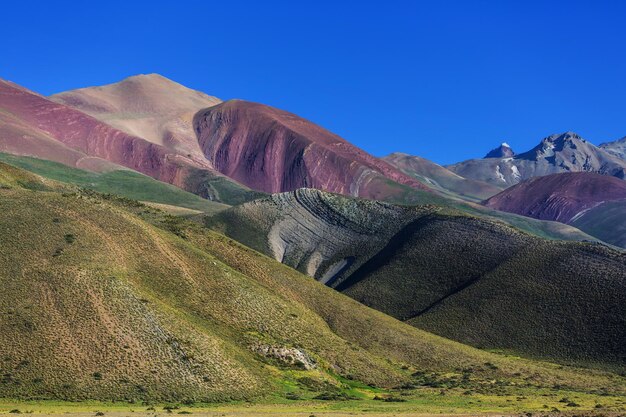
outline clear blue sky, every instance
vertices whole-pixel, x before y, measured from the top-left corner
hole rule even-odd
[[[443,164],[483,155],[504,140],[519,151],[527,150],[548,134],[572,129],[595,143],[626,136],[626,1],[406,1],[355,2],[181,1],[2,2],[0,76],[44,94],[113,82],[134,74],[157,72],[188,86],[225,99],[240,98],[270,104],[298,114],[324,126],[378,156],[398,150],[419,155]]]

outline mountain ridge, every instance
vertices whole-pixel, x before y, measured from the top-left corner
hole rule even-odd
[[[0,108],[41,134],[34,139],[33,145],[23,149],[24,135],[16,136],[0,137],[1,150],[23,155],[47,158],[63,163],[69,163],[65,151],[71,149],[79,155],[70,161],[79,161],[84,157],[103,161],[110,171],[121,165],[210,199],[223,198],[232,202],[242,202],[247,194],[254,198],[258,195],[212,169],[207,162],[201,163],[179,153],[172,152],[164,147],[116,129],[74,108],[52,101],[25,88],[0,80]],[[44,139],[60,152],[47,155],[48,146],[39,147]]]
[[[531,177],[540,176],[562,172],[576,172],[583,171],[596,172],[626,179],[626,161],[619,158],[592,144],[572,131],[548,136],[542,139],[539,144],[528,151],[509,157],[499,158],[473,159],[446,166],[450,170],[464,177],[482,181],[504,188],[511,186]]]

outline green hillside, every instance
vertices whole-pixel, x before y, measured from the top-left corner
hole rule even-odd
[[[101,173],[96,173],[69,167],[60,163],[29,157],[0,153],[0,161],[19,167],[47,178],[75,185],[104,193],[110,193],[137,200],[178,206],[198,210],[209,213],[215,213],[229,206],[220,203],[207,200],[172,185],[161,182],[132,170],[120,170]]]
[[[345,293],[360,302],[424,329],[481,348],[505,350],[526,356],[626,371],[626,304],[622,301],[626,288],[626,254],[599,244],[548,240],[525,233],[503,223],[469,215],[459,211],[432,205],[409,207],[349,198],[314,190],[303,189],[238,206],[207,218],[205,224],[230,236]]]
[[[395,398],[403,393],[410,402],[446,391],[455,397],[498,393],[507,399],[532,391],[550,390],[542,403],[558,404],[558,397],[576,395],[585,409],[593,408],[600,392],[607,394],[601,399],[611,409],[620,409],[619,401],[626,391],[626,381],[617,375],[548,364],[484,352],[419,330],[364,306],[283,265],[228,238],[189,222],[133,201],[87,191],[68,192],[38,191],[18,185],[0,187],[0,319],[0,398],[25,399],[185,402],[244,400],[294,401],[298,399],[374,401],[374,397]],[[31,175],[0,165],[1,178],[17,179]]]

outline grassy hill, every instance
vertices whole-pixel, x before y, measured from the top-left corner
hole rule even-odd
[[[0,321],[0,397],[17,399],[100,400],[201,402],[269,398],[337,399],[397,395],[418,396],[446,390],[459,394],[469,390],[515,395],[530,389],[556,389],[551,396],[573,393],[585,397],[588,408],[593,406],[593,393],[605,392],[614,406],[626,391],[626,381],[617,375],[554,365],[485,352],[421,331],[362,305],[289,268],[222,235],[134,201],[88,191],[65,192],[21,186],[18,182],[33,175],[1,164],[2,182],[14,184],[0,187]]]
[[[460,211],[432,205],[409,207],[355,199],[314,190],[300,190],[234,207],[207,219],[206,224],[319,280],[370,306],[416,326],[450,338],[482,348],[506,350],[532,357],[546,358],[563,363],[574,363],[626,370],[626,305],[622,302],[626,288],[626,254],[598,244],[547,240],[522,232],[505,224],[469,215]]]
[[[79,186],[103,193],[109,193],[137,200],[171,205],[198,210],[209,213],[215,213],[227,207],[227,205],[205,199],[169,184],[158,181],[152,178],[132,170],[118,170],[101,173],[97,173],[69,167],[60,163],[29,157],[0,153],[0,161],[4,162],[50,179]]]

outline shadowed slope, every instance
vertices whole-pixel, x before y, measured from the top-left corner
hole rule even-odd
[[[338,289],[363,303],[411,323],[461,341],[483,347],[509,349],[528,355],[618,368],[626,362],[626,352],[620,341],[625,339],[626,311],[621,299],[626,287],[626,255],[597,245],[545,240],[523,233],[501,223],[464,215],[456,210],[433,206],[408,207],[350,198],[307,188],[262,199],[229,209],[207,219],[206,224]],[[491,308],[473,312],[474,299],[489,304]],[[555,304],[548,317],[544,317],[542,306],[550,300]],[[464,293],[479,283],[482,290],[467,298]],[[514,309],[509,309],[510,297],[525,301]],[[476,315],[470,324],[461,319],[463,314]],[[585,283],[597,286],[593,291],[584,291]]]
[[[205,155],[220,172],[257,190],[268,192],[288,191],[303,187],[310,187],[349,195],[380,199],[396,197],[410,189],[427,190],[420,182],[399,171],[385,162],[370,155],[328,131],[308,121],[290,113],[260,104],[236,100],[231,100],[198,113],[195,118],[195,125],[201,147]]]

